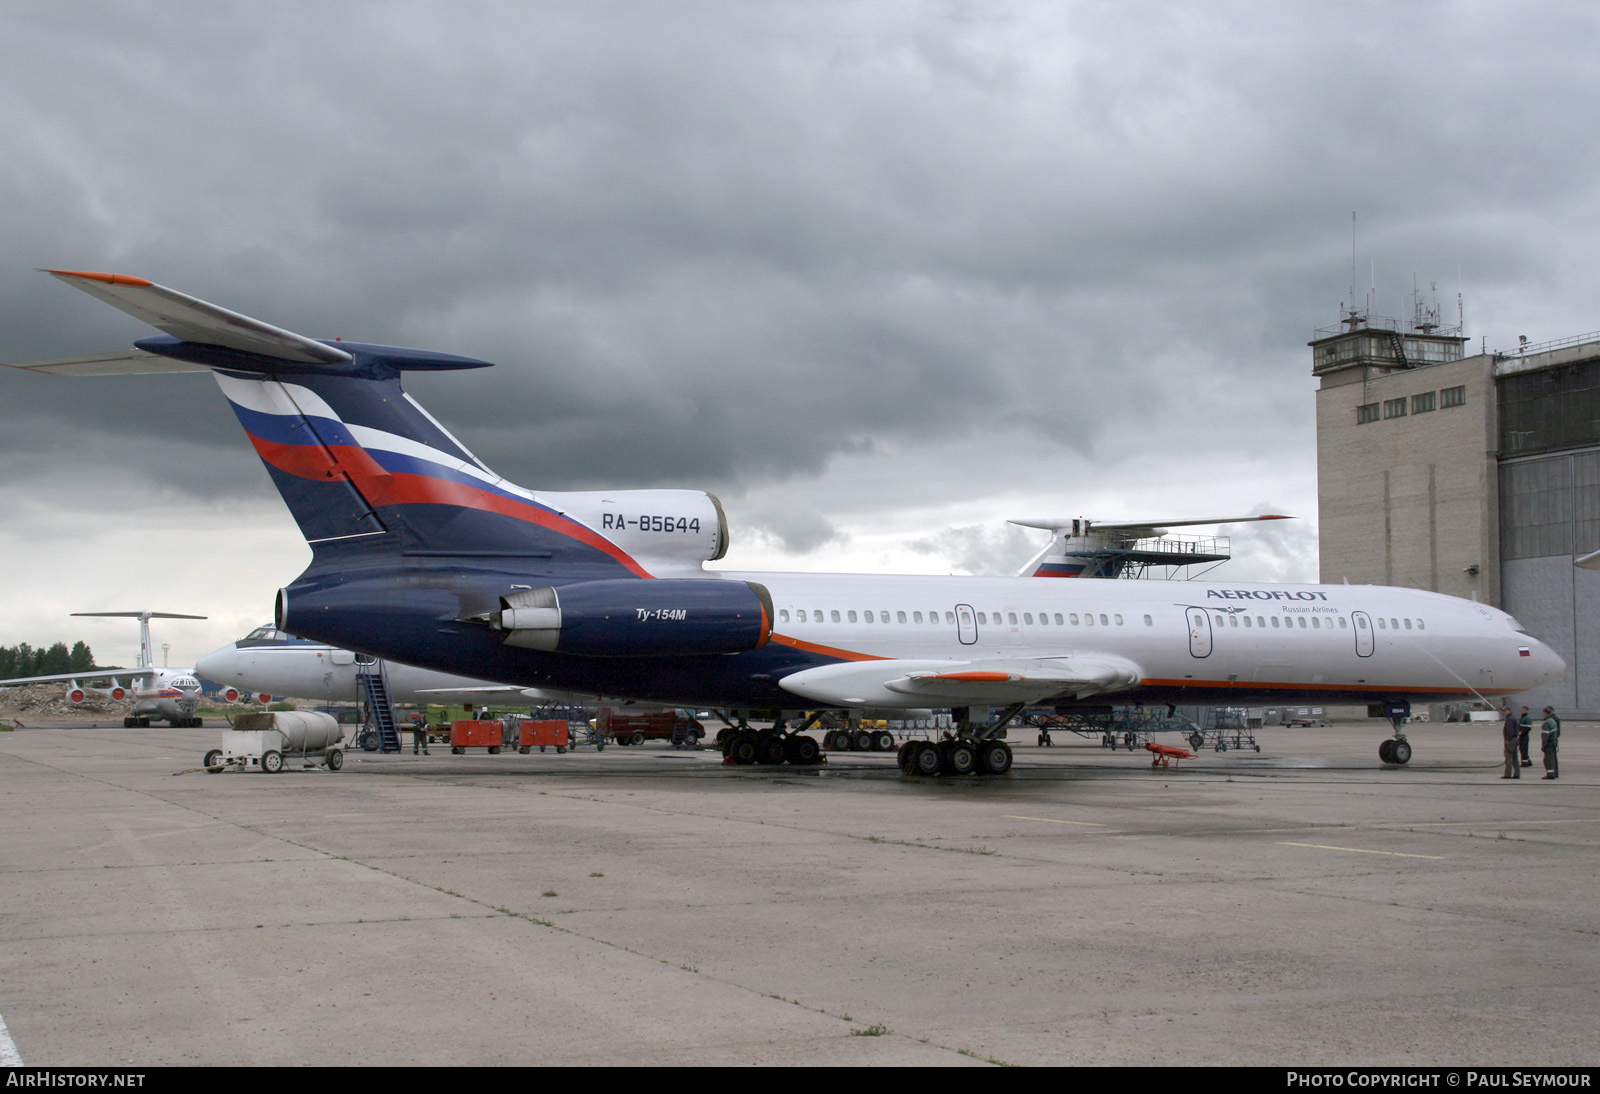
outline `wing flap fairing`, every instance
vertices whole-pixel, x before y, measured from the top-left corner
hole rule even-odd
[[[962,662],[944,661],[880,660],[829,665],[797,672],[779,681],[784,689],[808,699],[845,706],[867,705],[895,708],[1041,702],[1048,699],[1075,698],[1112,693],[1135,687],[1142,681],[1142,670],[1132,660],[1113,654],[1090,652],[1035,659],[997,659]]]

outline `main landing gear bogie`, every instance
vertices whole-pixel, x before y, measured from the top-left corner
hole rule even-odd
[[[977,742],[963,736],[938,742],[910,741],[901,746],[897,758],[900,769],[906,776],[927,777],[942,775],[997,775],[1009,772],[1013,764],[1013,752],[1006,742],[990,739]]]
[[[803,733],[786,734],[771,730],[758,731],[747,729],[739,729],[725,736],[722,743],[724,757],[735,766],[775,766],[787,763],[794,766],[814,766],[824,762],[821,747],[815,739]]]

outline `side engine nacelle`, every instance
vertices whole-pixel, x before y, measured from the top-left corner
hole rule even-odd
[[[75,705],[82,704],[86,699],[86,693],[82,687],[74,686],[69,689],[66,697],[68,701]]]
[[[691,656],[745,652],[763,646],[770,638],[773,615],[770,593],[757,583],[707,578],[647,580],[624,579],[586,582],[514,592],[502,598],[502,608],[486,617],[491,626],[503,632],[505,644],[548,652],[593,657]]]
[[[668,489],[573,492],[539,494],[540,499],[605,537],[653,572],[683,571],[723,557],[728,547],[727,520],[717,497],[702,491]]]
[[[127,696],[126,689],[119,685],[116,685],[111,688],[107,694],[112,701],[123,701]]]

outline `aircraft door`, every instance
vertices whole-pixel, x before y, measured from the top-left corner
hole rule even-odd
[[[1208,657],[1212,651],[1212,634],[1210,618],[1205,609],[1197,607],[1191,607],[1186,610],[1189,634],[1189,648],[1192,656],[1199,658]]]
[[[1369,657],[1373,655],[1375,644],[1375,637],[1371,620],[1367,613],[1355,610],[1352,614],[1352,623],[1355,634],[1356,652],[1359,657]]]
[[[974,609],[969,605],[959,603],[956,607],[956,615],[958,631],[958,638],[961,644],[971,645],[977,642],[977,632]]]

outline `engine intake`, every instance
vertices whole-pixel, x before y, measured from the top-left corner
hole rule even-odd
[[[504,632],[507,645],[556,653],[595,657],[692,656],[745,652],[763,646],[770,638],[773,614],[770,593],[758,583],[710,579],[627,579],[584,582],[515,592],[501,599],[502,609],[489,615],[489,625]]]

